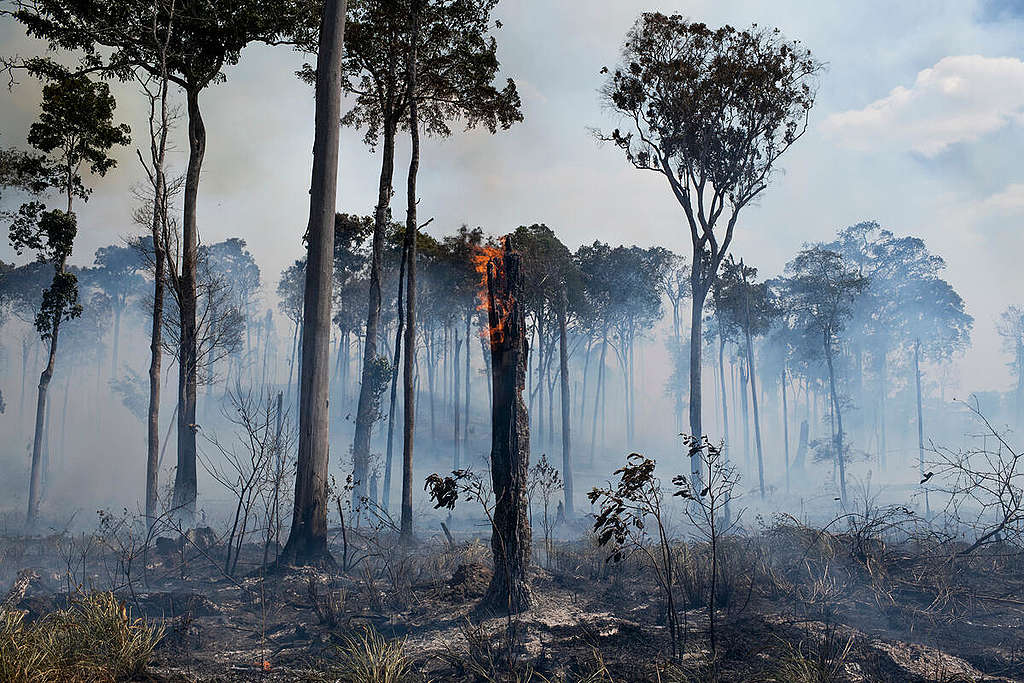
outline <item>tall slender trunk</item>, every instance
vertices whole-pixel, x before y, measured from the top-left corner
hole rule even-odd
[[[454,461],[455,469],[459,469],[461,465],[460,458],[460,403],[456,395],[454,402],[454,432],[453,436],[454,448]],[[457,389],[459,386],[459,358],[461,350],[462,340],[459,338],[457,329],[454,333],[454,356],[453,361],[454,371],[453,386]],[[452,392],[454,396],[456,392]]]
[[[155,106],[151,110],[150,127],[151,131],[150,150],[152,163],[153,211],[150,228],[154,252],[154,273],[153,308],[151,316],[150,360],[149,371],[149,394],[147,412],[147,444],[145,502],[147,526],[152,527],[157,515],[160,447],[159,421],[161,385],[163,312],[165,299],[166,257],[165,232],[168,224],[166,172],[165,166],[167,137],[169,132],[169,120],[167,102],[169,82],[166,75],[165,53],[161,63],[161,77],[159,95],[159,123]]]
[[[559,339],[559,370],[561,390],[560,400],[561,414],[562,460],[562,474],[565,504],[565,514],[567,518],[574,514],[573,493],[573,477],[571,457],[571,445],[570,432],[571,422],[570,411],[571,405],[569,387],[568,363],[567,322],[567,294],[563,287],[560,298],[560,305],[558,311]]]
[[[701,281],[698,264],[703,257],[703,253],[695,253],[691,275],[692,304],[691,309],[689,386],[689,418],[691,435],[698,440],[703,437],[702,418],[702,393],[701,376],[703,324],[702,312],[710,284]],[[698,453],[691,456],[691,472],[694,483],[698,491],[703,487],[703,464]]]
[[[408,254],[408,244],[403,245],[398,282],[398,290],[396,308],[397,321],[395,343],[393,351],[388,418],[388,424],[385,467],[382,497],[382,506],[385,512],[389,510],[393,463],[393,442],[396,407],[397,390],[405,317],[403,305],[403,292],[405,283]]]
[[[920,348],[921,344],[920,339],[915,339],[914,346],[914,364],[916,391],[917,425],[918,438],[919,468],[919,472],[923,481],[924,471],[924,453],[923,420],[922,395],[920,361]],[[930,507],[928,487],[924,484],[922,484],[925,494],[926,512],[926,516],[930,518]]]
[[[378,188],[378,198],[375,212],[370,265],[368,304],[361,376],[354,437],[352,450],[354,487],[352,493],[353,510],[358,510],[362,499],[366,496],[369,482],[370,446],[373,423],[377,412],[375,403],[375,389],[371,384],[374,364],[377,358],[378,331],[381,307],[381,276],[384,236],[390,211],[394,166],[394,153],[397,122],[392,115],[387,115],[385,119],[381,169]]]
[[[466,343],[464,393],[464,416],[463,439],[466,448],[468,449],[469,436],[471,385],[471,366],[470,351],[471,347],[470,342],[472,333],[471,326],[471,321],[472,313],[467,312],[465,319],[465,337]]]
[[[407,182],[407,206],[406,235],[408,254],[408,280],[405,340],[406,352],[404,374],[403,476],[400,528],[400,540],[407,545],[413,541],[412,506],[414,434],[415,418],[414,362],[415,356],[417,230],[416,183],[419,164],[420,146],[416,92],[416,73],[420,0],[413,0],[411,11],[412,42],[407,67],[411,154]]]
[[[47,364],[41,374],[38,387],[36,415],[30,478],[28,509],[27,514],[27,526],[33,527],[38,519],[40,501],[43,493],[43,456],[45,421],[47,410],[47,392],[53,375],[58,344],[60,315],[54,317],[51,331]],[[65,266],[63,260],[59,265],[58,272],[63,273]]]
[[[341,102],[341,68],[347,0],[325,0],[322,12],[316,77],[315,127],[310,198],[310,213],[307,234],[307,261],[303,309],[304,331],[300,385],[299,437],[292,527],[281,558],[291,564],[333,564],[327,546],[327,479],[329,460],[329,357],[335,214],[339,157]]]
[[[829,338],[829,333],[826,331],[824,344],[829,376],[832,411],[836,427],[834,437],[835,461],[838,465],[840,477],[840,488],[841,502],[844,508],[847,500],[846,489],[845,462],[843,450],[843,432],[842,417],[836,384],[832,348]]]
[[[787,493],[790,491],[790,454],[789,443],[788,420],[788,409],[786,383],[786,370],[784,364],[781,373],[781,386],[783,413],[783,435],[785,463],[786,489]]]
[[[886,426],[886,399],[888,390],[887,373],[887,353],[883,348],[881,357],[880,378],[880,394],[879,398],[880,408],[880,442],[879,451],[880,467],[884,469],[886,465],[887,457]]]
[[[180,284],[178,291],[180,323],[178,402],[177,459],[173,503],[180,517],[189,525],[194,519],[197,493],[196,460],[197,345],[198,341],[196,315],[197,307],[196,278],[198,239],[196,208],[200,175],[206,144],[206,132],[198,102],[199,89],[191,87],[186,89],[188,120],[189,153],[184,190],[183,229]]]
[[[748,389],[750,370],[748,362],[744,353],[744,358],[739,364],[740,386],[740,405],[742,410],[743,430],[744,452],[744,462],[745,466],[749,466],[750,454],[750,421],[748,397]]]
[[[745,308],[746,323],[745,330],[747,363],[749,371],[755,434],[755,440],[757,456],[760,492],[761,499],[765,497],[763,454],[759,416],[759,410],[756,379],[756,370],[752,343],[749,296],[749,286],[746,282],[746,278],[744,274]],[[741,271],[744,269],[741,262]]]
[[[602,343],[598,369],[597,386],[595,393],[594,408],[592,428],[590,456],[590,464],[593,465],[595,452],[598,417],[604,381],[604,374],[607,346],[607,326],[602,331]]]

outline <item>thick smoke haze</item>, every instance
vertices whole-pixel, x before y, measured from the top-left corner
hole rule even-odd
[[[1007,389],[1008,381],[994,325],[999,312],[1012,302],[1021,280],[1016,262],[1022,236],[1010,227],[1024,212],[1024,184],[1015,150],[1020,144],[1024,73],[1019,5],[1005,2],[870,2],[844,8],[821,3],[694,2],[682,3],[550,4],[524,1],[499,5],[502,70],[518,81],[526,122],[494,137],[478,132],[424,143],[421,215],[436,218],[429,230],[437,234],[466,222],[496,234],[543,220],[572,248],[596,238],[612,243],[658,244],[686,254],[688,250],[679,212],[661,179],[632,172],[613,149],[595,144],[590,128],[612,129],[618,122],[598,105],[599,68],[614,65],[623,29],[643,10],[677,11],[710,23],[777,25],[806,44],[828,65],[806,139],[784,159],[784,171],[769,194],[745,214],[738,229],[737,254],[755,254],[764,274],[777,272],[802,243],[826,239],[841,227],[871,218],[899,233],[919,235],[950,264],[947,274],[977,321],[971,347],[960,362],[962,391]],[[239,66],[227,70],[228,81],[203,93],[209,140],[199,212],[201,240],[207,242],[242,235],[266,274],[276,273],[301,253],[311,144],[312,93],[293,76],[305,59],[286,48],[248,47]],[[120,164],[84,207],[76,258],[83,264],[94,249],[132,232],[130,188],[142,178],[133,149],[119,151]],[[377,161],[354,130],[343,132],[339,210],[367,214],[375,202]],[[29,79],[0,97],[5,145],[19,145],[38,103],[38,86]],[[143,133],[142,101],[130,84],[115,86],[120,115],[132,124],[137,145]],[[9,20],[0,24],[0,41],[6,53],[30,54],[40,49]],[[179,126],[175,166],[184,168],[182,130]],[[405,205],[400,182],[393,206]],[[5,239],[0,255],[12,257]]]

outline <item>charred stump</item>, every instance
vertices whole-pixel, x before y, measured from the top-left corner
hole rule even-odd
[[[486,266],[486,302],[492,373],[492,422],[491,473],[495,504],[492,521],[492,547],[494,570],[489,586],[480,604],[481,608],[498,612],[517,613],[530,608],[531,598],[527,575],[531,553],[531,528],[528,521],[527,481],[529,461],[529,422],[526,407],[522,397],[527,371],[528,347],[522,303],[523,281],[520,255],[513,251],[507,237],[504,247],[489,259]]]

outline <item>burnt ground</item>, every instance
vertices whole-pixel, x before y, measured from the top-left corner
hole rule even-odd
[[[961,558],[957,548],[907,538],[898,543],[853,530],[842,534],[818,531],[785,519],[749,537],[730,539],[721,545],[715,657],[711,656],[707,607],[707,548],[700,544],[677,549],[675,598],[680,610],[680,656],[674,658],[666,621],[666,600],[640,554],[612,564],[590,541],[564,542],[532,571],[533,609],[514,618],[480,614],[474,608],[490,577],[488,546],[479,538],[458,538],[452,546],[441,536],[425,539],[407,553],[394,546],[391,534],[350,534],[350,566],[345,571],[304,569],[262,576],[263,548],[248,544],[234,578],[223,572],[223,550],[212,533],[180,545],[171,538],[145,550],[96,534],[0,539],[0,578],[9,586],[18,570],[32,569],[38,574],[17,606],[34,619],[60,606],[77,590],[114,588],[133,613],[164,625],[165,633],[149,669],[150,681],[327,680],[350,635],[367,628],[401,642],[421,680],[448,681],[610,681],[831,681],[1024,681],[1024,553],[995,546]]]

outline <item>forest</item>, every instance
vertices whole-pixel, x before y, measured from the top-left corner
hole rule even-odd
[[[0,260],[0,681],[464,681],[534,683],[620,681],[1017,681],[1024,670],[1024,309],[1010,223],[1024,184],[972,201],[909,195],[950,176],[971,173],[982,153],[1014,157],[1024,100],[939,120],[934,112],[978,98],[983,65],[1024,71],[1017,57],[946,56],[910,80],[840,95],[848,50],[802,42],[807,21],[731,3],[728,9],[621,7],[606,15],[495,0],[0,0],[0,225],[7,229]],[[879,170],[888,191],[874,194],[837,160],[864,150],[832,151],[838,131],[865,135],[894,155],[896,133],[909,136],[906,165]],[[560,85],[578,77],[577,39],[587,43],[586,113],[563,108],[536,68]],[[553,56],[541,11],[601,38],[566,37],[564,61]],[[974,26],[1019,26],[1014,3],[979,2]],[[984,215],[994,207],[1001,221],[988,262],[974,260]],[[890,205],[932,202],[930,217],[911,221]],[[562,164],[575,153],[557,116],[591,155]],[[917,127],[905,119],[912,105],[934,117]],[[844,179],[824,196],[816,175]],[[264,139],[244,131],[265,116]],[[1017,87],[1002,70],[992,89]],[[277,106],[298,112],[282,126]]]

